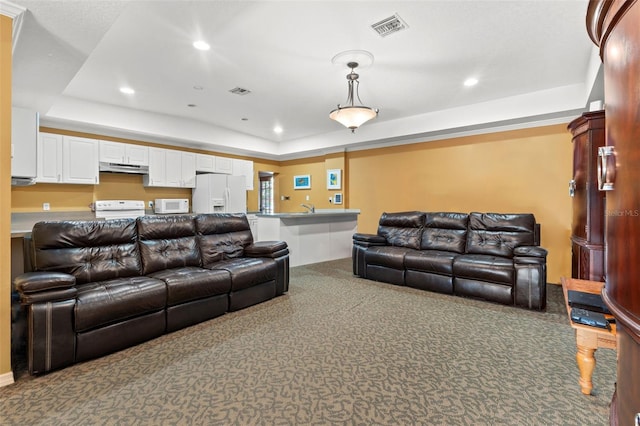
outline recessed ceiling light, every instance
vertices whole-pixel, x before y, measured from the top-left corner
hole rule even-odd
[[[195,90],[202,90],[204,89],[203,86],[198,85],[194,85],[193,88]]]
[[[196,104],[188,104],[187,106],[191,108],[193,108],[197,106]]]
[[[280,126],[275,126],[273,129],[273,131],[277,134],[281,134],[283,132],[283,128]]]
[[[197,48],[195,49],[206,51],[210,49],[210,45],[204,41],[202,40],[198,40],[193,43],[194,48]]]
[[[464,83],[465,86],[470,87],[475,85],[478,83],[478,79],[474,78],[469,78],[465,80]]]
[[[121,87],[120,90],[121,93],[130,95],[135,94],[135,90],[129,87]]]

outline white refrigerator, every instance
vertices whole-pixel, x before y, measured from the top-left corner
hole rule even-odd
[[[196,176],[196,185],[192,192],[192,208],[194,213],[246,213],[246,182],[244,176],[234,176],[222,174],[201,174]]]

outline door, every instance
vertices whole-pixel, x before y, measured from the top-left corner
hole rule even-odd
[[[244,176],[227,176],[227,197],[225,205],[226,205],[226,212],[231,213],[246,213],[246,182]]]

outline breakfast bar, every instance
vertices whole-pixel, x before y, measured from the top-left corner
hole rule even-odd
[[[357,218],[360,211],[356,209],[330,209],[322,210],[318,209],[311,213],[287,213],[257,214],[258,220],[258,234],[261,241],[275,240],[287,242],[290,252],[290,267],[351,257],[352,237],[357,231]]]

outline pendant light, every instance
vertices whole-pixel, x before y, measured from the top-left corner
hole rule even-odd
[[[358,94],[359,83],[358,79],[359,75],[353,70],[358,67],[358,62],[350,62],[346,65],[352,70],[346,77],[348,81],[348,95],[345,107],[338,104],[337,108],[330,112],[329,117],[350,129],[354,133],[357,128],[366,122],[376,117],[379,109],[375,109],[361,105],[353,105],[356,99],[362,104]],[[354,96],[354,83],[355,85],[355,97]]]

